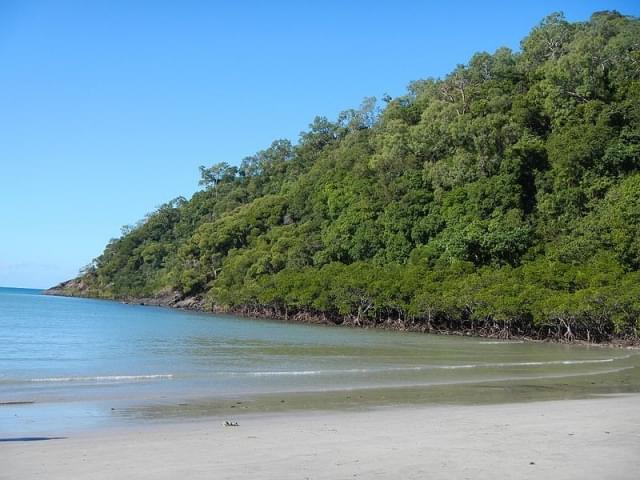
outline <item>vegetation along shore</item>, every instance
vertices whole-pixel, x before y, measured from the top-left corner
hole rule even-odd
[[[360,108],[345,111],[334,121],[317,117],[295,143],[281,139],[235,166],[221,163],[201,168],[201,190],[188,199],[174,198],[109,242],[103,253],[81,272],[81,276],[47,291],[54,294],[138,301],[208,311],[222,311],[295,320],[430,331],[468,332],[501,337],[522,336],[540,339],[638,342],[640,335],[640,20],[613,12],[598,12],[587,22],[570,23],[557,13],[546,18],[523,39],[518,53],[502,47],[493,53],[478,53],[444,78],[413,81],[402,98],[366,99]]]

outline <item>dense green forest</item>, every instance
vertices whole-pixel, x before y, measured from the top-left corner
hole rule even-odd
[[[402,98],[365,99],[360,108],[344,111],[335,121],[316,117],[295,143],[281,139],[235,166],[225,163],[201,168],[201,189],[189,200],[180,197],[167,203],[108,243],[103,253],[82,271],[81,278],[62,287],[63,293],[109,298],[197,298],[200,308],[303,320],[321,319],[344,324],[425,330],[455,330],[497,335],[527,335],[540,338],[607,340],[613,337],[637,338],[640,333],[640,20],[613,12],[598,12],[586,22],[570,23],[560,14],[549,15],[522,41],[518,53],[502,47],[493,53],[478,53],[444,78],[413,81]]]

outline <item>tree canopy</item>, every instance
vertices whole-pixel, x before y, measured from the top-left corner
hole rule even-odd
[[[82,274],[89,295],[110,298],[148,297],[169,290],[183,296],[201,295],[210,307],[278,315],[312,315],[360,325],[400,323],[411,328],[461,328],[556,337],[600,339],[615,335],[639,336],[640,319],[640,20],[613,12],[596,12],[587,22],[569,23],[560,13],[547,16],[522,42],[518,53],[505,48],[476,54],[444,78],[413,81],[404,97],[365,100],[359,108],[345,111],[334,121],[317,117],[294,143],[283,139],[233,166],[223,162],[200,168],[202,189],[189,200],[179,198],[164,205],[110,243]]]

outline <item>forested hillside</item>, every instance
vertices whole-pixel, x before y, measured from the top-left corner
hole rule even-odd
[[[359,109],[345,111],[334,121],[317,117],[295,143],[283,139],[234,166],[224,163],[201,168],[201,190],[189,200],[179,198],[169,202],[112,241],[77,280],[57,290],[69,294],[124,299],[156,297],[179,299],[197,297],[202,308],[304,320],[321,318],[340,323],[420,329],[468,330],[486,334],[601,340],[616,337],[637,338],[640,332],[640,20],[611,12],[599,12],[587,22],[569,23],[558,13],[545,18],[522,42],[519,53],[502,47],[493,53],[478,53],[444,78],[413,81],[402,98],[366,99]]]

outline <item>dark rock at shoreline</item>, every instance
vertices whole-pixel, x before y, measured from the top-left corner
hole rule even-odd
[[[207,313],[230,314],[250,318],[257,318],[300,323],[339,326],[358,328],[372,328],[397,331],[405,331],[446,335],[471,336],[504,340],[543,341],[566,343],[602,344],[611,346],[630,347],[638,346],[637,338],[612,337],[595,342],[577,337],[570,341],[563,340],[561,337],[545,336],[544,331],[519,332],[503,328],[493,328],[480,324],[470,327],[453,328],[445,324],[435,324],[428,326],[421,322],[416,322],[389,317],[386,321],[368,321],[351,316],[331,316],[318,312],[281,310],[263,306],[242,306],[230,308],[212,304],[199,295],[193,296],[185,296],[173,290],[164,290],[151,297],[130,298],[107,298],[111,300],[117,300],[126,304],[135,304],[145,306],[158,306]],[[89,298],[98,298],[79,277],[59,284],[42,292],[48,295]]]
[[[84,296],[88,295],[88,287],[81,277],[80,277],[62,282],[42,292],[46,295],[63,296]]]

